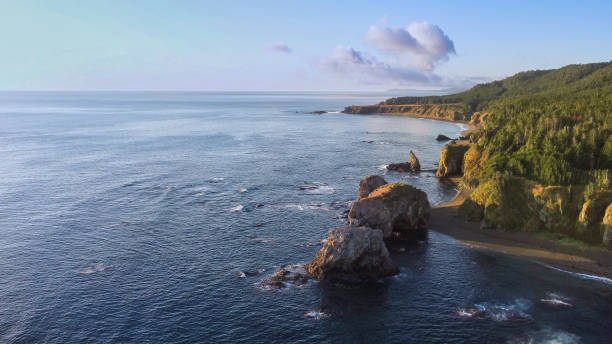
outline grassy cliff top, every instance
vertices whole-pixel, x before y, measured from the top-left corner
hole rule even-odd
[[[532,96],[538,94],[549,96],[568,94],[591,89],[606,88],[609,95],[612,78],[612,61],[600,63],[569,65],[558,69],[525,71],[502,80],[477,85],[469,90],[459,93],[442,96],[414,97],[402,97],[390,98],[380,104],[387,105],[418,104],[451,104],[460,103],[464,105],[468,111],[477,111],[486,109],[490,102],[504,98],[509,98],[526,95]]]

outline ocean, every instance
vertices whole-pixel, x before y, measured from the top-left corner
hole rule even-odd
[[[435,169],[443,143],[434,140],[437,135],[457,136],[462,128],[457,124],[416,118],[338,113],[344,106],[377,103],[385,98],[384,94],[260,92],[2,92],[0,96],[0,343],[564,343],[605,343],[612,337],[612,284],[567,273],[524,259],[470,248],[432,230],[426,241],[408,245],[405,251],[392,253],[393,260],[400,266],[401,274],[366,287],[348,289],[315,282],[272,291],[258,285],[282,266],[308,263],[314,256],[330,228],[346,223],[343,215],[357,195],[358,182],[365,176],[379,173],[388,181],[403,181],[426,191],[432,205],[449,200],[457,193],[455,185],[439,180],[431,170]],[[412,149],[426,171],[416,175],[388,172],[384,165],[407,160]],[[330,111],[321,115],[309,113],[318,110]]]

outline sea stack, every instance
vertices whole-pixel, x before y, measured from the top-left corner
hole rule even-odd
[[[467,151],[470,147],[469,145],[463,144],[450,143],[445,145],[440,154],[440,160],[436,176],[440,177],[444,177],[459,176],[463,174],[463,166],[464,156]]]
[[[380,278],[394,275],[398,273],[398,269],[390,258],[383,239],[383,234],[381,230],[364,227],[339,227],[330,229],[326,244],[319,250],[312,262],[308,263],[305,267],[307,271],[314,279],[353,284],[374,281]]]
[[[425,232],[425,227],[430,215],[430,205],[425,192],[404,183],[393,183],[381,186],[374,190],[365,198],[361,199],[354,203],[349,213],[348,219],[351,226],[367,226],[382,231],[384,239],[416,239],[422,237]]]
[[[412,172],[419,172],[421,168],[420,163],[418,159],[411,149],[409,154],[410,160],[410,165]]]
[[[412,173],[420,172],[421,166],[420,168],[420,163],[413,151],[410,151],[409,157],[410,161],[406,162],[389,164],[387,167],[388,170],[399,172],[414,172]]]

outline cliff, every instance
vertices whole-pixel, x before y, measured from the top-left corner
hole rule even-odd
[[[472,114],[471,112],[465,112],[463,108],[460,104],[412,104],[394,105],[376,104],[378,105],[354,106],[349,106],[344,109],[342,113],[357,114],[381,114],[427,118],[440,120],[457,121],[470,121]]]
[[[468,144],[448,143],[441,151],[439,165],[435,176],[442,177],[460,176],[463,174],[464,156],[470,147]]]
[[[612,77],[612,62],[571,65],[559,69],[522,72],[505,79],[478,85],[467,91],[444,96],[391,98],[376,105],[347,107],[344,112],[364,114],[376,113],[468,122],[480,128],[458,144],[450,143],[443,148],[437,173],[438,177],[461,176],[460,186],[469,197],[458,210],[460,215],[473,221],[480,221],[481,227],[517,231],[554,233],[555,237],[581,240],[595,245],[612,246],[612,226],[609,212],[612,194]]]

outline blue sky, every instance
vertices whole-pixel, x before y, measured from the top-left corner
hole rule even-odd
[[[61,1],[0,1],[0,76],[0,90],[384,90],[392,88],[432,88],[465,86],[480,81],[504,77],[523,70],[554,68],[569,64],[608,61],[612,59],[612,1],[335,1]]]

